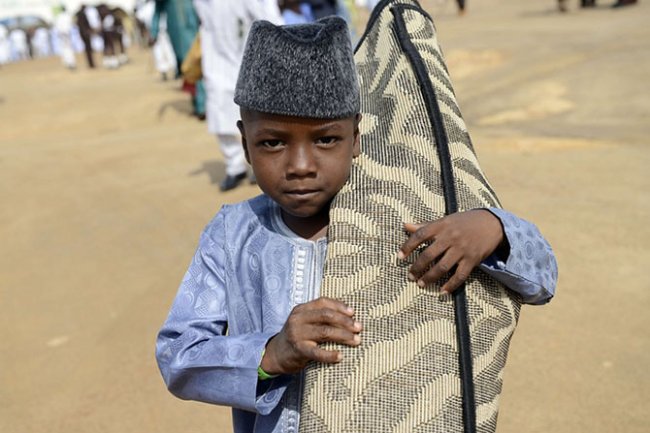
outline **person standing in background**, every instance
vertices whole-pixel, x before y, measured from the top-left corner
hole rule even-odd
[[[374,8],[377,4],[378,4],[380,0],[355,0],[355,5],[358,7],[365,7],[371,13]]]
[[[465,15],[466,11],[466,4],[465,0],[456,0],[456,1],[458,8],[458,14],[462,16],[463,15]]]
[[[632,5],[637,3],[637,0],[618,0],[610,7],[614,8],[618,8]],[[580,0],[580,8],[595,8],[597,5],[595,0]],[[558,0],[558,8],[560,12],[567,12],[568,10],[567,4],[567,0]]]
[[[112,8],[111,13],[115,20],[114,25],[115,34],[114,45],[120,66],[126,64],[129,60],[128,56],[126,52],[126,45],[125,40],[127,33],[124,21],[122,18],[123,11],[121,13],[119,8]]]
[[[317,20],[329,16],[336,15],[338,6],[337,4],[337,0],[310,0],[306,2],[309,3],[315,20]]]
[[[25,60],[30,59],[30,52],[28,38],[27,34],[22,28],[16,28],[11,30],[9,34],[9,38],[11,50],[11,57],[12,61]]]
[[[83,3],[75,16],[80,36],[83,42],[87,63],[89,68],[95,68],[93,56],[92,38],[94,31],[93,26],[92,26],[87,13],[87,6]]]
[[[11,54],[10,43],[8,37],[9,33],[7,29],[4,25],[0,24],[0,66],[9,63],[11,58]]]
[[[199,27],[199,23],[198,18],[192,4],[191,0],[154,0],[155,6],[150,29],[150,37],[154,42],[159,35],[161,15],[163,15],[166,22],[166,28],[175,54],[178,67],[179,68],[191,46]],[[177,76],[180,76],[180,69],[177,69]]]
[[[281,4],[282,17],[285,24],[289,25],[296,24],[306,24],[314,21],[314,19],[311,10],[311,6],[306,2],[298,0],[283,0]]]
[[[348,25],[352,41],[355,42],[357,38],[355,24],[357,17],[356,7],[360,5],[353,0],[281,0],[280,4],[285,25],[286,24],[301,24],[313,22],[321,18],[328,16],[338,16],[344,19]],[[366,0],[362,0],[362,5],[367,5]]]
[[[115,19],[108,6],[102,4],[97,7],[101,21],[101,34],[103,41],[104,48],[103,55],[103,66],[108,69],[115,69],[119,68],[120,64],[115,51],[116,36],[115,25]]]
[[[247,176],[247,165],[237,124],[240,117],[239,108],[234,102],[234,92],[248,32],[254,20],[267,20],[279,25],[282,20],[276,0],[194,0],[195,9],[201,20],[201,43],[203,79],[207,95],[206,114],[208,131],[217,137],[226,164],[226,176],[220,185],[221,192],[236,188]]]
[[[356,44],[357,38],[355,26],[355,18],[356,12],[354,2],[351,0],[337,0],[336,5],[336,14],[345,20],[348,26],[353,44]]]
[[[33,35],[31,39],[32,51],[32,58],[42,58],[50,56],[52,51],[50,42],[49,31],[44,27],[38,27],[33,31]]]
[[[152,53],[156,70],[160,73],[163,81],[165,81],[170,77],[174,77],[178,68],[176,61],[176,57],[167,32],[167,22],[166,18],[159,21],[159,29],[157,37],[152,47]],[[146,37],[149,38],[150,30],[154,13],[155,5],[153,0],[149,0],[137,8],[136,13],[137,20],[141,22],[145,29]]]
[[[186,55],[190,48],[199,29],[199,21],[193,6],[191,0],[155,0],[155,7],[150,30],[150,45],[154,45],[157,39],[160,28],[160,18],[163,13],[166,17],[167,29],[176,58],[176,77],[180,77],[181,73],[180,68]],[[198,80],[196,85],[192,100],[195,115],[200,119],[205,117],[205,90],[202,80]]]
[[[76,69],[76,60],[72,43],[72,34],[73,24],[71,15],[67,11],[65,6],[61,5],[56,14],[54,24],[57,34],[59,46],[59,52],[62,62],[66,68],[72,70]]]

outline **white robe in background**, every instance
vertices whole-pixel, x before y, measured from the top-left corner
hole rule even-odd
[[[72,37],[73,25],[72,16],[66,11],[62,11],[56,16],[54,24],[58,40],[58,46],[59,52],[58,52],[65,67],[73,70],[76,66],[76,60],[73,46]]]
[[[49,32],[45,27],[40,27],[35,30],[33,35],[31,41],[33,56],[37,58],[47,57],[51,55],[51,48],[49,36]]]
[[[202,69],[207,98],[206,105],[206,119],[209,132],[215,134],[240,135],[235,123],[239,120],[239,108],[234,102],[234,93],[247,35],[253,21],[262,19],[281,25],[282,20],[276,0],[194,0],[195,9],[201,21],[201,29]]]
[[[173,79],[177,69],[177,63],[176,58],[167,30],[167,20],[162,18],[159,22],[159,31],[155,43],[152,48],[152,53],[154,60],[154,64],[157,71],[162,74],[170,73]],[[144,23],[147,29],[150,30],[155,9],[155,2],[149,1],[142,5],[137,10],[136,15],[137,19]]]
[[[11,59],[11,53],[10,44],[8,36],[9,33],[7,28],[4,25],[0,24],[0,65],[3,65],[9,63]]]
[[[9,37],[11,48],[11,57],[13,61],[20,60],[25,60],[29,58],[29,51],[27,37],[25,31],[19,28],[16,28],[9,33]]]
[[[94,52],[103,52],[104,48],[104,42],[101,33],[102,27],[101,18],[97,9],[95,6],[87,5],[84,10],[85,15],[91,28],[94,32],[91,36],[91,46]]]

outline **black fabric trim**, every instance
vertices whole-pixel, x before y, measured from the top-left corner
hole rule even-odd
[[[403,14],[405,10],[411,10],[422,14],[431,19],[427,13],[417,6],[405,4],[398,4],[391,8],[394,18],[394,28],[398,41],[412,66],[421,91],[433,130],[441,166],[441,174],[447,215],[458,211],[458,207],[452,161],[449,146],[449,141],[444,125],[443,117],[438,104],[435,91],[428,74],[423,60],[409,36]],[[463,424],[465,433],[476,433],[476,409],[468,315],[465,283],[453,293],[456,329],[459,352],[459,370],[461,381]]]
[[[367,36],[374,26],[375,22],[379,17],[385,8],[391,3],[395,3],[397,0],[381,0],[373,9],[367,23],[365,30],[354,49],[355,54],[359,48],[362,44]],[[418,0],[411,0],[416,4],[419,6]]]

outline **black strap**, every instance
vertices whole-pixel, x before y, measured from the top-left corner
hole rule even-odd
[[[398,4],[391,8],[395,21],[394,29],[401,47],[411,63],[422,94],[430,121],[432,126],[441,166],[441,175],[447,215],[457,212],[458,207],[453,170],[448,138],[434,88],[429,77],[423,59],[409,36],[403,14],[408,9],[422,14],[431,20],[430,16],[418,6],[407,4]],[[465,287],[464,284],[454,292],[453,296],[459,355],[459,370],[461,381],[462,402],[464,433],[476,433],[476,410],[469,325]]]

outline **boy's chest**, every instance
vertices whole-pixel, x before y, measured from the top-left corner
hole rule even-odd
[[[253,239],[238,248],[230,249],[230,264],[227,274],[227,301],[230,333],[263,332],[280,331],[291,311],[295,306],[312,300],[318,297],[326,251],[326,242],[310,242],[303,245],[286,241],[283,237],[262,236],[258,239]]]

